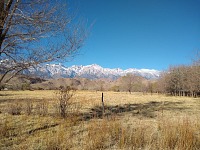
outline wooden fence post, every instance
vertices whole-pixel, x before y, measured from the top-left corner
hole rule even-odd
[[[102,94],[102,113],[104,116],[105,111],[104,104],[103,92]]]

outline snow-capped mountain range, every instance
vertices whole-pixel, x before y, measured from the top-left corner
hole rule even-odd
[[[136,69],[132,68],[125,70],[119,69],[121,68],[112,69],[108,68],[104,68],[96,64],[88,65],[84,66],[80,65],[80,66],[75,65],[70,67],[66,67],[60,64],[46,64],[44,65],[39,65],[33,68],[34,67],[32,67],[27,70],[26,71],[27,74],[32,74],[41,76],[47,78],[58,78],[62,77],[67,78],[82,77],[80,78],[96,79],[103,78],[116,79],[127,74],[133,74],[141,76],[147,79],[155,79],[159,78],[161,72],[157,70],[151,69]]]

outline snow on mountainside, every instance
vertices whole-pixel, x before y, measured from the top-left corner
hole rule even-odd
[[[106,68],[102,68],[101,66],[95,64],[84,66],[77,66],[75,65],[70,67],[66,67],[60,64],[47,64],[45,65],[38,65],[38,66],[33,68],[29,68],[26,72],[28,74],[33,74],[48,78],[55,78],[66,77],[70,78],[79,77],[92,79],[107,78],[112,79],[116,79],[129,73],[141,76],[147,79],[155,79],[159,78],[160,72],[161,71],[150,69],[136,69],[130,68],[132,69],[123,70],[119,68],[113,69]]]

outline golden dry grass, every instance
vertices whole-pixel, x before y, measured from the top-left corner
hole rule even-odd
[[[61,118],[55,109],[55,91],[0,91],[0,149],[83,149],[87,150],[98,149],[186,149],[199,149],[200,147],[200,99],[187,97],[176,97],[154,94],[132,93],[134,94],[115,92],[104,92],[105,112],[103,117],[101,105],[101,92],[89,91],[77,91],[75,95],[72,99],[73,103],[69,110],[70,113],[66,119]],[[8,110],[15,108],[21,105],[20,115],[11,115]],[[32,112],[28,115],[26,109],[30,101],[33,105]]]

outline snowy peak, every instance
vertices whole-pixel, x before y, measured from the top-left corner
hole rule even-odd
[[[149,79],[155,79],[159,78],[160,74],[160,71],[152,69],[138,69],[132,68],[125,70],[123,70],[119,68],[112,69],[108,68],[104,68],[96,64],[88,65],[84,66],[80,65],[81,66],[74,65],[70,67],[66,67],[60,64],[48,64],[44,65],[39,65],[35,67],[30,68],[27,70],[29,74],[33,74],[38,75],[49,78],[53,78],[66,77],[70,78],[79,77],[91,79],[107,78],[112,79],[116,79],[127,74],[133,74],[144,77],[144,78]]]

